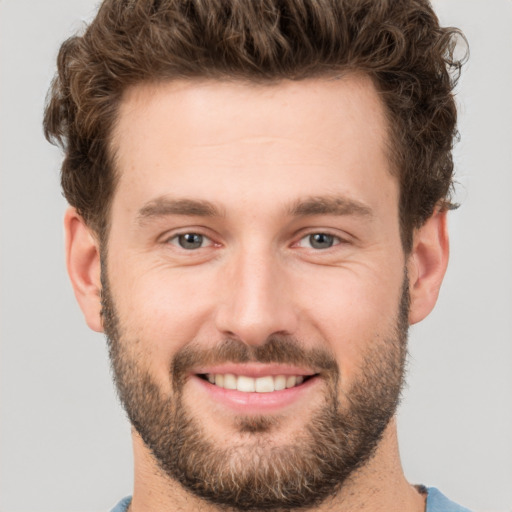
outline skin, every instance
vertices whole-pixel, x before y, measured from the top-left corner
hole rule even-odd
[[[387,132],[383,106],[371,81],[362,76],[348,75],[340,79],[318,79],[261,86],[234,82],[196,81],[138,85],[125,92],[113,140],[120,178],[112,202],[107,264],[111,290],[124,330],[139,341],[130,348],[152,375],[164,395],[171,391],[168,367],[173,355],[192,341],[206,349],[230,335],[251,346],[264,343],[272,334],[283,333],[299,338],[307,348],[320,347],[333,353],[342,374],[342,390],[348,390],[360,371],[363,355],[373,341],[385,337],[394,327],[405,268],[408,272],[411,302],[409,323],[421,321],[434,307],[449,256],[445,213],[437,211],[414,235],[413,248],[407,258],[401,246],[398,217],[399,187],[386,154]],[[352,475],[336,499],[326,502],[317,510],[424,510],[424,499],[405,480],[400,464],[395,421],[390,422],[371,462]],[[88,326],[101,333],[99,241],[72,207],[66,215],[68,271]],[[135,487],[131,511],[171,508],[175,510],[213,510],[162,474],[141,439],[134,431]],[[184,399],[192,414],[202,423],[210,439],[222,445],[244,437],[236,428],[234,410],[214,400],[192,379],[184,385]],[[280,417],[278,425],[269,435],[273,443],[281,444],[301,433],[313,410],[321,405],[324,389],[320,381],[291,403],[269,413]],[[320,198],[342,200],[352,208],[315,214],[300,214],[292,207]],[[216,215],[200,215],[186,208],[178,214],[172,200],[208,201],[216,209]],[[180,248],[176,234],[199,233],[207,237],[204,247],[193,251]],[[319,251],[308,244],[312,233],[327,233],[335,237],[333,247]],[[244,412],[249,416],[257,411],[248,407]]]

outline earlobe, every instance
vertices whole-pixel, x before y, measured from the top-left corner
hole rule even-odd
[[[418,229],[414,231],[412,252],[408,260],[408,267],[410,298],[410,306],[409,321],[411,325],[422,320],[431,312],[435,305],[448,263],[449,253],[449,240],[447,228],[447,211],[437,211]]]
[[[68,272],[74,291],[75,295],[89,327],[95,331],[103,332],[101,317],[101,270],[99,244],[94,234],[74,208],[69,208],[65,214],[66,254],[66,260]]]

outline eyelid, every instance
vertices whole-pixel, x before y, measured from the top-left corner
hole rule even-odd
[[[332,246],[323,250],[326,251],[335,247],[339,245],[346,244],[350,244],[350,236],[341,234],[338,232],[334,233],[332,229],[322,229],[314,228],[300,234],[296,239],[297,241],[292,246],[298,247],[302,247],[308,249],[312,249],[312,247],[305,247],[299,244],[304,240],[307,239],[311,236],[316,234],[320,234],[327,235],[334,238],[334,242]],[[320,249],[315,249],[316,252]]]
[[[186,250],[181,247],[177,241],[178,237],[188,234],[195,234],[200,235],[207,244],[201,247],[201,249],[213,246],[221,246],[222,244],[215,241],[214,237],[209,234],[206,234],[204,228],[196,226],[193,226],[189,228],[181,228],[168,232],[160,237],[161,242],[164,244],[170,244],[179,249]],[[342,244],[349,244],[351,239],[350,235],[342,234],[338,232],[334,233],[332,229],[312,228],[306,231],[303,231],[295,237],[294,237],[296,241],[291,246],[308,248],[312,249],[312,247],[305,247],[300,245],[301,241],[308,239],[311,235],[322,234],[333,237],[334,241],[333,246],[323,250],[327,250]],[[176,241],[176,243],[172,243],[172,241]]]
[[[327,248],[321,250],[323,250],[327,250],[338,245],[344,241],[338,236],[325,232],[313,232],[308,234],[301,237],[298,241],[296,245],[300,247],[303,247],[309,249],[320,250],[320,249],[315,248],[308,244],[308,246],[301,245],[301,241],[302,242],[309,239],[312,235],[319,234],[326,235],[333,238],[333,245]]]
[[[199,227],[193,227],[189,228],[182,228],[169,232],[165,234],[160,237],[162,243],[172,245],[172,246],[182,250],[187,250],[181,247],[177,241],[179,237],[185,235],[189,234],[193,234],[200,235],[204,241],[208,241],[207,245],[200,246],[200,250],[201,249],[217,245],[221,245],[215,241],[211,235],[206,234],[204,229]],[[174,239],[177,243],[172,243]]]
[[[179,237],[189,234],[190,235],[192,234],[201,236],[203,243],[200,247],[196,248],[195,250],[201,249],[213,246],[214,242],[207,236],[199,233],[191,232],[187,232],[185,233],[177,234],[167,239],[167,243],[171,244],[177,247],[177,248],[190,251],[194,249],[186,249],[180,246],[179,241]],[[176,240],[176,243],[173,242]]]

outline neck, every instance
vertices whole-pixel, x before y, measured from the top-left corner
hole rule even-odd
[[[370,461],[351,475],[344,483],[337,495],[329,499],[310,511],[321,512],[388,512],[405,509],[409,512],[423,512],[425,508],[425,499],[405,478],[400,461],[395,420],[391,420],[374,455]],[[187,491],[177,482],[166,475],[159,469],[152,455],[135,431],[133,437],[135,469],[134,490],[130,512],[139,512],[154,510],[180,512],[226,512],[225,508],[221,509],[198,498]]]

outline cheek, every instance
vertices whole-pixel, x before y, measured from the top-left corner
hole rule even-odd
[[[382,344],[394,337],[396,328],[403,281],[403,275],[400,271],[380,272],[376,269],[366,268],[364,273],[341,269],[334,269],[329,275],[309,281],[308,302],[303,304],[302,313],[306,324],[310,325],[334,354],[345,381],[350,381],[360,372],[364,356],[376,344]]]
[[[123,334],[123,340],[129,343],[136,342],[138,352],[137,357],[145,360],[155,378],[168,385],[169,368],[174,355],[187,344],[196,339],[212,339],[211,333],[206,332],[209,324],[210,310],[207,299],[216,296],[210,283],[200,273],[188,270],[180,272],[165,270],[161,268],[139,268],[135,263],[125,265],[119,264],[116,270],[112,270],[110,278],[112,291]]]
[[[394,332],[403,279],[403,268],[396,259],[368,258],[367,262],[338,267],[292,265],[282,269],[283,285],[286,292],[287,304],[298,316],[298,330],[292,334],[310,345],[321,345],[333,352],[346,380],[351,380],[360,370],[363,356],[374,343],[386,341]],[[195,339],[203,346],[217,342],[220,335],[215,326],[216,308],[220,308],[219,299],[235,291],[227,289],[230,281],[225,279],[226,268],[208,265],[176,269],[160,263],[149,265],[144,257],[132,256],[110,260],[109,274],[113,296],[123,331],[123,339],[138,342],[138,357],[143,358],[154,376],[166,388],[169,384],[169,366],[175,354]]]

